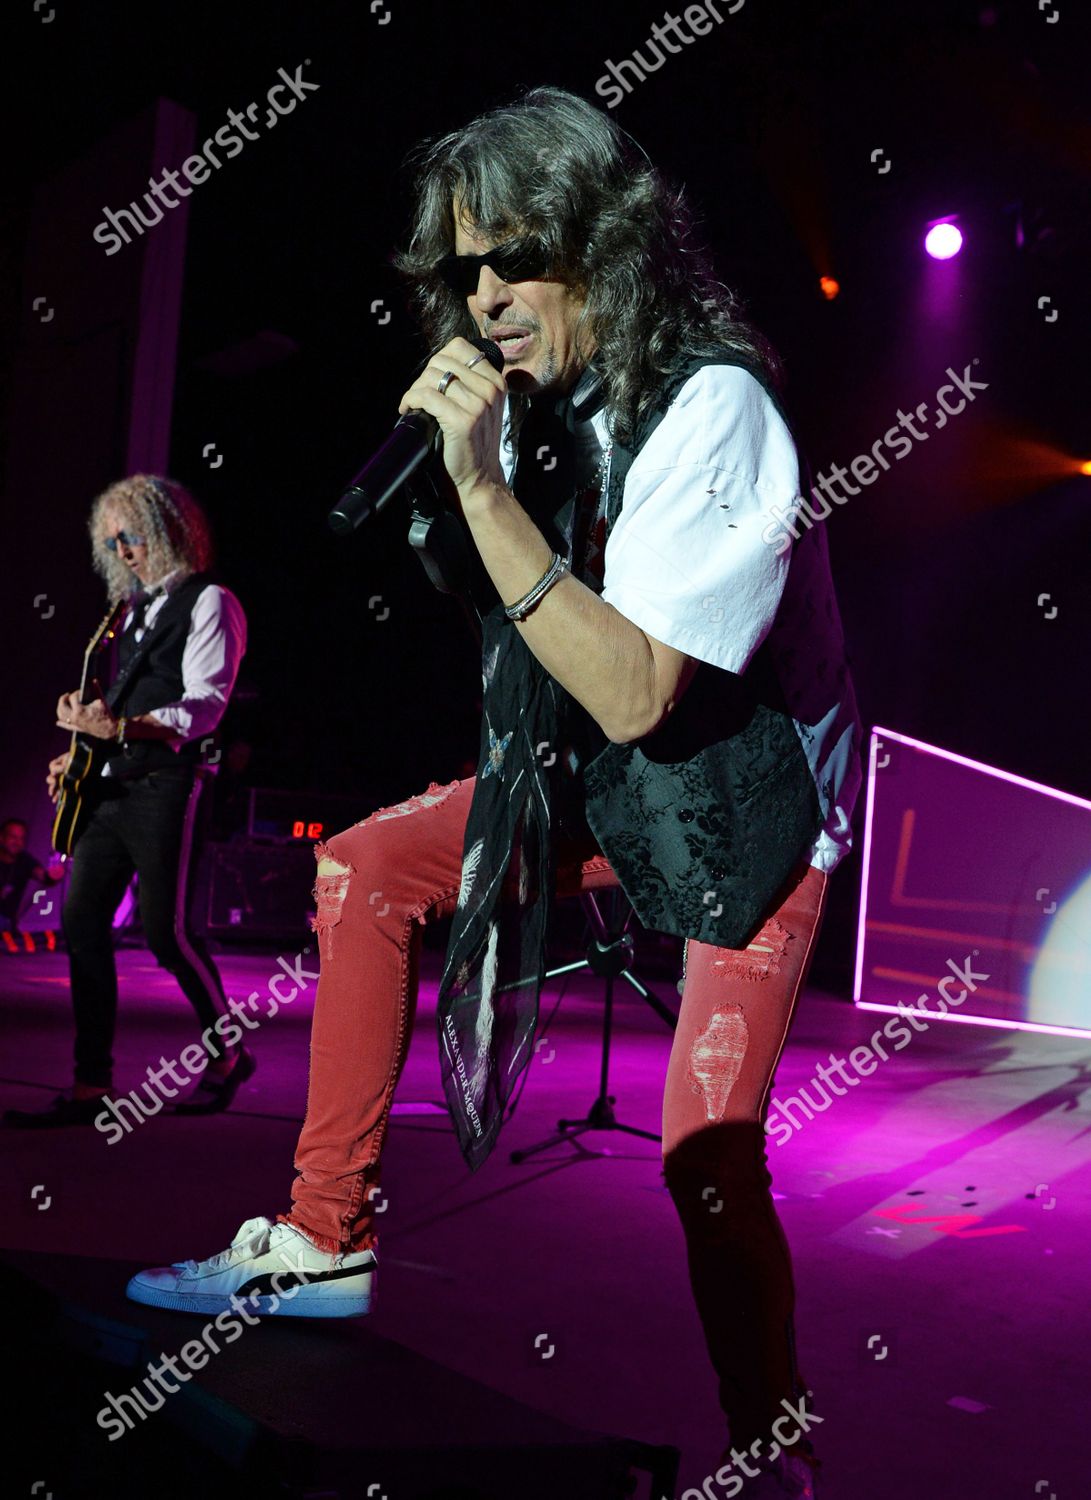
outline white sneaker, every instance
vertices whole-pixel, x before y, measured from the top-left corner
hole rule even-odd
[[[340,1317],[361,1316],[369,1313],[378,1266],[374,1250],[334,1254],[320,1250],[293,1226],[258,1217],[243,1223],[228,1249],[200,1262],[191,1259],[165,1268],[154,1268],[137,1273],[128,1283],[125,1294],[133,1301],[155,1307],[201,1313],[238,1312],[242,1306],[258,1316]]]

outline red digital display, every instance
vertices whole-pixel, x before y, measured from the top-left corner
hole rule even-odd
[[[318,822],[306,822],[302,820],[293,821],[292,830],[292,838],[320,839],[325,825]]]

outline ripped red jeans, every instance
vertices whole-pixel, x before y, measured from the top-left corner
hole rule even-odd
[[[763,1126],[775,1070],[808,968],[824,906],[827,875],[804,863],[750,945],[739,951],[688,941],[685,986],[667,1071],[662,1115],[663,1173],[684,1229],[692,1287],[735,1444],[745,1447],[768,1435],[781,1403],[804,1390],[796,1368],[793,1325],[794,1288],[789,1250],[772,1201]],[[415,1012],[422,924],[452,915],[460,884],[463,835],[474,786],[472,778],[429,790],[374,815],[317,846],[318,858],[335,864],[316,884],[320,976],[313,1019],[307,1113],[296,1154],[291,1211],[284,1217],[324,1249],[363,1248],[376,1243],[373,1201],[378,1191],[382,1148],[396,1086],[406,1058]],[[597,849],[569,846],[558,850],[558,894],[616,886],[612,867]]]

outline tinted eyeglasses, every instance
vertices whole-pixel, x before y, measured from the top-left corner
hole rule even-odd
[[[124,546],[135,547],[145,545],[146,538],[140,535],[127,533],[125,530],[121,530],[114,535],[105,538],[105,547],[112,552],[117,552],[119,542]]]
[[[487,264],[502,281],[509,282],[545,279],[550,273],[550,266],[544,250],[532,241],[513,240],[492,249],[479,256],[449,254],[436,265],[436,272],[445,284],[458,296],[467,297],[477,291],[481,268]]]

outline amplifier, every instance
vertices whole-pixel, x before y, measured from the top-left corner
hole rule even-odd
[[[365,806],[361,810],[361,799],[343,795],[253,787],[249,794],[247,834],[253,839],[273,840],[284,843],[303,843],[309,848],[314,842],[342,831],[367,815],[373,808]]]
[[[271,843],[248,840],[228,843],[208,843],[203,853],[198,874],[198,885],[192,909],[208,934],[275,939],[288,938],[310,931],[309,920],[315,909],[312,892],[315,881],[315,859],[311,842]]]

